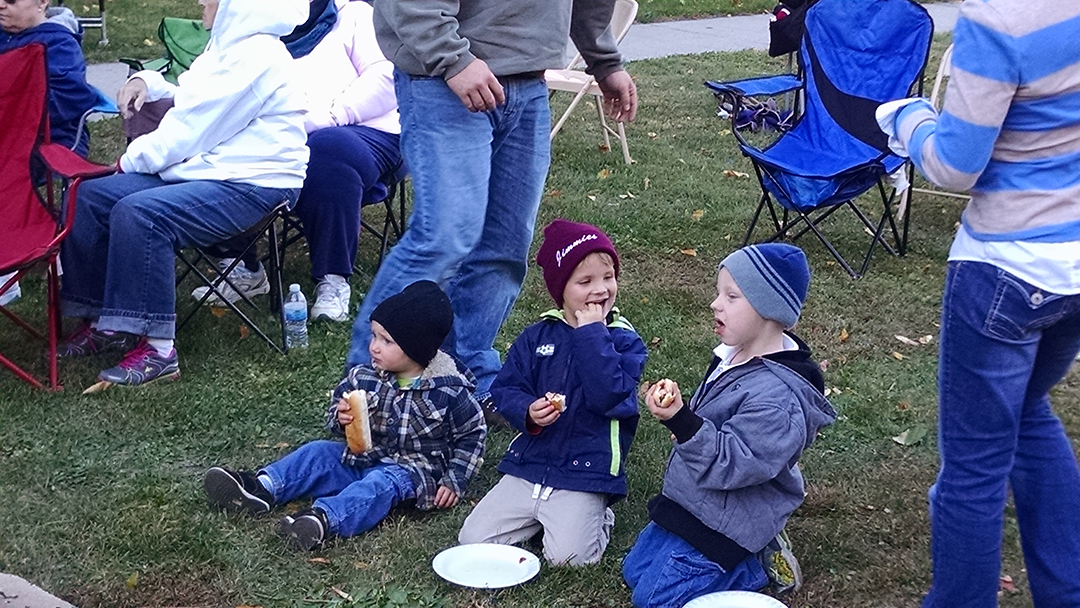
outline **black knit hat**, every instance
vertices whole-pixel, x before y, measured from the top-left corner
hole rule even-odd
[[[408,357],[421,366],[427,367],[450,331],[453,323],[453,313],[449,299],[439,286],[432,281],[422,280],[407,286],[402,292],[383,301],[372,312],[370,320],[379,323],[390,335]]]

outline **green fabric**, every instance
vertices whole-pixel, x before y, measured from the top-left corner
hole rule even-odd
[[[167,17],[162,19],[158,29],[158,36],[164,45],[167,63],[167,68],[162,72],[166,79],[175,84],[179,75],[188,69],[195,58],[205,50],[210,38],[210,32],[203,27],[201,20],[196,20]]]

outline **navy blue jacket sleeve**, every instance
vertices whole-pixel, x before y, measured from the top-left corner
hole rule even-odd
[[[586,406],[595,413],[608,418],[621,419],[639,415],[635,396],[647,356],[645,345],[636,333],[626,329],[610,328],[600,323],[592,323],[577,328],[572,333],[573,367],[586,398]]]

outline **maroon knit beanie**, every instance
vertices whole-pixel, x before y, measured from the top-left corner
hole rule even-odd
[[[609,237],[597,227],[588,224],[572,222],[561,218],[553,220],[544,230],[544,240],[537,254],[537,263],[541,266],[546,285],[557,306],[562,307],[565,286],[578,264],[591,253],[604,252],[612,257],[616,278],[619,273],[619,258]]]

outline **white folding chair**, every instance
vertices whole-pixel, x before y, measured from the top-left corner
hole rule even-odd
[[[604,115],[602,100],[603,94],[595,79],[578,68],[583,65],[583,58],[578,53],[565,69],[546,70],[545,75],[549,92],[562,91],[576,94],[570,104],[551,130],[550,137],[552,141],[581,100],[587,95],[593,95],[604,139],[604,149],[611,150],[611,137],[615,137],[621,145],[624,160],[628,165],[633,162],[629,152],[623,121],[618,121],[614,129],[609,125]],[[616,0],[610,24],[610,29],[617,43],[621,42],[632,25],[638,9],[637,0]]]
[[[930,95],[930,102],[936,109],[940,110],[943,105],[943,95],[946,82],[951,72],[951,57],[953,53],[953,46],[951,43],[944,52],[940,61],[939,66]],[[921,188],[913,188],[913,191],[933,195],[949,197],[964,200],[970,199],[969,195],[935,189]]]

